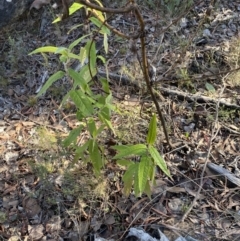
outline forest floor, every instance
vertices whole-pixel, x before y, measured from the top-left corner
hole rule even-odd
[[[37,99],[36,95],[48,77],[63,67],[56,55],[27,55],[38,47],[50,45],[65,47],[92,29],[81,11],[57,24],[50,24],[59,11],[47,4],[38,10],[34,9],[16,23],[0,32],[0,223],[0,240],[94,240],[99,237],[109,240],[125,239],[130,227],[141,228],[154,237],[160,237],[156,231],[161,230],[171,241],[181,236],[187,240],[240,240],[240,55],[240,4],[235,1],[218,0],[212,7],[210,1],[194,1],[194,5],[187,12],[186,5],[182,4],[171,7],[171,3],[178,4],[171,0],[167,8],[150,1],[141,1],[140,9],[146,23],[147,55],[150,63],[156,70],[156,75],[152,81],[154,87],[159,94],[159,102],[164,115],[170,140],[175,148],[168,148],[160,123],[157,147],[166,162],[171,174],[172,179],[165,176],[160,170],[156,170],[156,185],[153,186],[151,200],[147,196],[135,197],[133,191],[128,198],[123,195],[122,175],[125,171],[112,160],[112,145],[121,143],[128,144],[145,143],[150,117],[156,111],[144,83],[137,57],[129,49],[133,43],[137,49],[141,46],[138,41],[131,43],[114,35],[109,36],[109,51],[107,55],[101,47],[99,53],[106,58],[108,71],[115,104],[120,111],[113,114],[112,122],[117,135],[106,133],[103,143],[106,148],[106,164],[101,176],[97,179],[93,174],[91,166],[82,161],[74,162],[74,157],[70,149],[63,148],[61,141],[68,136],[69,131],[79,125],[75,115],[76,109],[70,100],[60,109],[60,102],[72,84],[66,77],[58,81],[42,96]],[[109,23],[115,28],[126,33],[131,33],[137,30],[137,22],[132,14],[119,14],[109,19]],[[80,137],[80,142],[88,137],[85,131]],[[99,70],[105,72],[105,67],[99,63]],[[81,27],[71,29],[79,23],[84,23]],[[101,46],[102,40],[100,35],[97,41]],[[111,6],[118,7],[118,3],[111,3]],[[77,52],[81,46],[77,46]],[[121,75],[125,81],[121,81]]]

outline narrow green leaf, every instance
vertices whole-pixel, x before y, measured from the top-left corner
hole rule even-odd
[[[101,109],[100,113],[103,117],[105,119],[109,121],[110,121],[111,115],[111,110],[109,108],[105,107]]]
[[[69,10],[69,15],[71,15],[75,12],[83,7],[84,7],[84,5],[79,3],[74,2],[70,7]],[[61,18],[59,17],[55,19],[52,23],[56,23],[61,21]]]
[[[38,53],[42,53],[46,52],[55,53],[58,48],[54,46],[44,46],[46,47],[41,47],[36,49],[30,53],[28,54],[30,55]]]
[[[101,81],[102,88],[106,93],[110,93],[109,83],[108,82],[106,78],[100,78],[100,83]]]
[[[125,196],[129,196],[129,195],[131,191],[132,185],[134,178],[136,171],[137,173],[138,168],[138,164],[134,163],[130,164],[132,165],[129,165],[127,170],[124,174],[122,178],[122,179],[124,183],[124,187],[123,192]]]
[[[108,53],[108,38],[107,33],[104,33],[104,47],[105,53]]]
[[[139,187],[139,180],[137,172],[134,177],[134,193],[136,197],[140,197],[141,195],[141,193]]]
[[[149,171],[151,163],[151,157],[149,156],[142,156],[140,160],[139,167],[137,175],[138,175],[138,179],[139,191],[140,195],[142,194],[145,189],[145,187],[149,177]]]
[[[58,17],[51,23],[53,24],[61,21],[61,19],[62,18]]]
[[[106,119],[101,113],[98,113],[98,116],[101,121],[106,124],[106,125],[113,133],[115,136],[115,131],[110,120]]]
[[[153,159],[156,165],[158,165],[160,168],[166,175],[170,177],[170,173],[164,160],[160,155],[158,151],[152,146],[149,146],[148,151],[149,149],[149,152]]]
[[[68,50],[66,47],[57,47],[56,52],[55,50],[55,54],[61,54],[67,56]]]
[[[114,156],[113,160],[114,159],[117,159],[126,157],[132,155],[142,155],[146,153],[147,147],[143,144],[138,144],[134,145],[122,145],[111,147],[119,152],[118,153],[118,154]]]
[[[93,105],[94,100],[93,100],[85,95],[85,93],[80,90],[71,90],[70,92],[70,96],[79,110],[83,115],[83,116],[87,117],[93,114],[94,110]]]
[[[138,164],[133,162],[133,163],[128,166],[128,168],[124,174],[122,178],[123,181],[125,182],[127,179],[132,178],[132,182],[133,180],[133,178],[138,169]]]
[[[98,175],[100,174],[100,171],[103,166],[103,161],[102,156],[98,147],[98,145],[96,141],[92,140],[90,140],[89,145],[89,153],[91,160],[92,163],[94,168],[95,174]]]
[[[69,45],[69,49],[68,47],[69,51],[70,51],[77,45],[85,38],[89,36],[90,35],[92,34],[88,34],[86,35],[85,35],[77,39]]]
[[[94,41],[93,43],[90,50],[90,63],[91,69],[95,68],[96,66],[96,61],[97,57],[96,52],[96,45]]]
[[[83,7],[84,7],[84,5],[76,2],[75,2],[70,6],[69,11],[69,15],[71,15]]]
[[[59,58],[62,63],[66,63],[68,59],[68,57],[64,55],[61,55],[60,58]]]
[[[148,175],[151,181],[153,182],[155,179],[155,175],[156,167],[153,162],[154,161],[152,161],[149,167],[149,174]]]
[[[102,56],[101,55],[97,55],[97,58],[100,59],[103,63],[104,65],[106,63],[106,59]]]
[[[95,139],[96,137],[97,127],[96,129],[95,120],[94,122],[93,118],[90,118],[87,122],[87,126],[90,133],[93,138]]]
[[[79,74],[80,74],[82,78],[84,78],[87,83],[92,80],[89,69],[89,67],[90,66],[86,65],[82,67]],[[93,77],[97,74],[97,70],[96,68],[92,68],[94,69],[91,69],[92,77]]]
[[[67,33],[68,35],[74,30],[84,25],[85,24],[80,23],[82,24],[77,24],[71,27],[71,28]]]
[[[68,100],[70,96],[69,92],[67,92],[65,96],[63,98],[60,104],[60,109],[62,107],[64,103]]]
[[[72,89],[69,93],[71,98],[75,104],[77,108],[78,106],[79,110],[82,106],[83,105],[82,100],[80,96],[81,94],[79,96],[79,91],[73,90]],[[83,92],[82,94],[84,94]]]
[[[55,73],[46,81],[46,82],[43,86],[40,91],[37,95],[37,97],[38,97],[46,91],[53,83],[62,78],[65,74],[63,71],[59,71]]]
[[[91,41],[88,41],[85,47],[87,52],[87,56],[91,57],[90,58],[90,65],[91,69],[94,69],[96,66],[96,57],[97,59],[96,52],[96,46],[95,41],[89,40]]]
[[[66,147],[68,147],[71,143],[76,142],[77,138],[80,134],[83,128],[83,126],[81,125],[77,128],[72,130],[69,134],[67,138],[63,141],[63,145]]]
[[[101,28],[100,33],[102,34],[106,34],[110,35],[110,31],[101,21],[94,17],[90,17],[92,18],[89,18],[91,22],[99,28]]]
[[[156,114],[154,114],[151,119],[149,126],[149,128],[147,138],[147,142],[149,145],[153,145],[155,143],[157,132],[157,121]]]
[[[78,146],[76,149],[74,156],[74,162],[78,161],[80,157],[82,159],[84,159],[85,158],[84,153],[88,148],[90,141],[91,140],[86,141],[82,146]]]
[[[80,61],[80,62],[82,66],[87,63],[88,56],[86,47],[81,47],[80,50],[80,55],[79,53]]]
[[[151,198],[151,193],[152,193],[149,181],[147,181],[144,191],[144,193],[146,193],[149,198],[150,200]]]
[[[80,61],[81,59],[79,58],[81,57],[77,55],[72,53],[68,53],[68,57],[74,59],[76,59]]]
[[[70,68],[69,67],[68,72],[69,76],[74,80],[73,86],[74,90],[78,85],[80,87],[82,91],[86,91],[87,87],[87,84],[84,78],[82,78],[82,76],[77,72]]]
[[[101,133],[102,133],[105,128],[106,128],[106,124],[102,124],[97,130],[96,133],[96,137]]]
[[[96,10],[94,9],[92,10],[95,15],[97,15],[98,19],[100,19],[103,23],[105,19],[105,17],[102,11]]]
[[[134,163],[135,162],[133,162],[129,160],[121,159],[123,160],[117,160],[117,164],[121,166],[128,166]]]

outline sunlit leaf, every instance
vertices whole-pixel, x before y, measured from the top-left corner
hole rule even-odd
[[[84,47],[81,47],[80,49],[80,53],[79,58],[80,56],[80,62],[82,66],[87,63],[88,56],[87,51],[88,50]]]
[[[104,44],[103,42],[104,46],[105,53],[108,53],[108,38],[107,33],[104,33]]]
[[[157,132],[157,121],[156,114],[154,114],[151,119],[150,121],[148,133],[147,138],[147,142],[149,145],[153,145],[155,143]]]
[[[106,62],[106,60],[103,56],[99,55],[96,57],[101,60],[103,63],[104,65]]]
[[[83,6],[84,8],[84,5],[79,3],[74,2],[70,7],[69,10],[69,15],[71,15],[75,12],[82,8]],[[60,17],[56,18],[52,23],[56,23],[62,20],[61,19]]]
[[[41,47],[36,49],[30,53],[28,54],[30,55],[38,53],[43,53],[45,52],[54,53],[56,52],[58,48],[54,46],[44,46],[46,47]]]
[[[68,57],[74,59],[76,59],[80,61],[80,56],[72,53],[68,53]]]
[[[55,52],[56,54],[60,54],[67,55],[68,51],[69,50],[65,47],[57,47],[56,51]]]

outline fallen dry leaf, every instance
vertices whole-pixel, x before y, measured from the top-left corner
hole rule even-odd
[[[38,240],[43,237],[44,234],[43,233],[44,228],[43,225],[39,224],[41,225],[28,225],[29,238],[33,240]]]
[[[34,216],[39,214],[41,210],[40,206],[38,204],[37,200],[34,198],[33,198],[26,196],[23,200],[23,207],[25,210],[29,218],[35,217]]]

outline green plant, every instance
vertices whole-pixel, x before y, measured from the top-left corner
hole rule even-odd
[[[27,101],[28,105],[32,107],[33,106],[37,103],[37,98],[34,96],[29,96],[29,97]]]
[[[146,141],[147,145],[143,144],[129,145],[120,145],[113,147],[119,153],[113,159],[119,159],[118,162],[119,165],[122,165],[128,167],[123,177],[124,187],[124,191],[125,195],[129,195],[134,182],[134,191],[136,196],[140,196],[143,192],[150,196],[151,192],[150,186],[150,182],[154,183],[155,177],[155,169],[158,165],[162,171],[168,176],[170,176],[170,174],[166,164],[164,160],[154,146],[156,140],[157,126],[157,121],[155,113],[150,121],[148,133]],[[139,162],[133,162],[124,158],[135,155],[139,157]]]
[[[115,30],[105,26],[105,14],[95,9],[86,7],[86,11],[90,11],[95,17],[90,18],[96,29],[92,30],[92,34],[85,35],[76,40],[67,47],[63,47],[47,46],[39,48],[29,54],[44,53],[52,53],[57,54],[64,67],[64,71],[60,70],[52,75],[47,81],[38,94],[38,97],[48,90],[54,82],[64,77],[73,82],[72,88],[63,99],[62,104],[69,98],[73,101],[77,109],[76,116],[80,123],[78,127],[72,130],[69,135],[63,142],[64,147],[70,147],[75,153],[75,161],[80,160],[92,163],[94,172],[98,176],[105,162],[104,155],[104,147],[99,140],[100,134],[107,128],[114,132],[111,120],[111,113],[117,110],[112,103],[112,94],[107,80],[103,78],[100,79],[101,90],[101,94],[94,93],[92,88],[93,80],[97,73],[96,60],[98,58],[105,62],[104,57],[96,54],[96,49],[94,39],[94,32],[102,34],[104,38],[104,48],[106,53],[108,49],[107,39],[111,29],[114,33]],[[145,192],[150,196],[150,182],[154,182],[155,172],[156,165],[160,167],[166,175],[171,176],[164,160],[153,145],[156,140],[156,135],[157,125],[156,114],[151,118],[147,139],[147,144],[127,145],[121,145],[113,147],[119,152],[114,158],[119,159],[119,164],[127,166],[127,170],[123,177],[125,193],[128,196],[134,181],[134,192],[138,196]],[[143,70],[149,89],[151,87],[146,69],[147,65],[145,51],[144,36],[142,39],[144,66]],[[78,138],[83,130],[87,130],[88,134],[88,139],[80,147],[78,144]],[[87,38],[89,38],[86,43],[81,49],[79,54],[74,54],[74,47]],[[131,155],[138,155],[141,162],[137,163],[121,159]],[[79,61],[80,72],[70,68],[69,65],[73,59]],[[81,4],[75,3],[73,8],[69,10],[70,14],[85,6]],[[158,105],[158,113],[161,119],[163,125],[162,116]],[[142,20],[138,10],[136,9],[139,18]],[[128,11],[130,11],[135,6],[130,6]],[[167,138],[166,129],[164,129],[166,138]],[[139,22],[143,25],[143,20]],[[151,94],[154,95],[151,88]],[[157,103],[156,99],[153,100]]]

